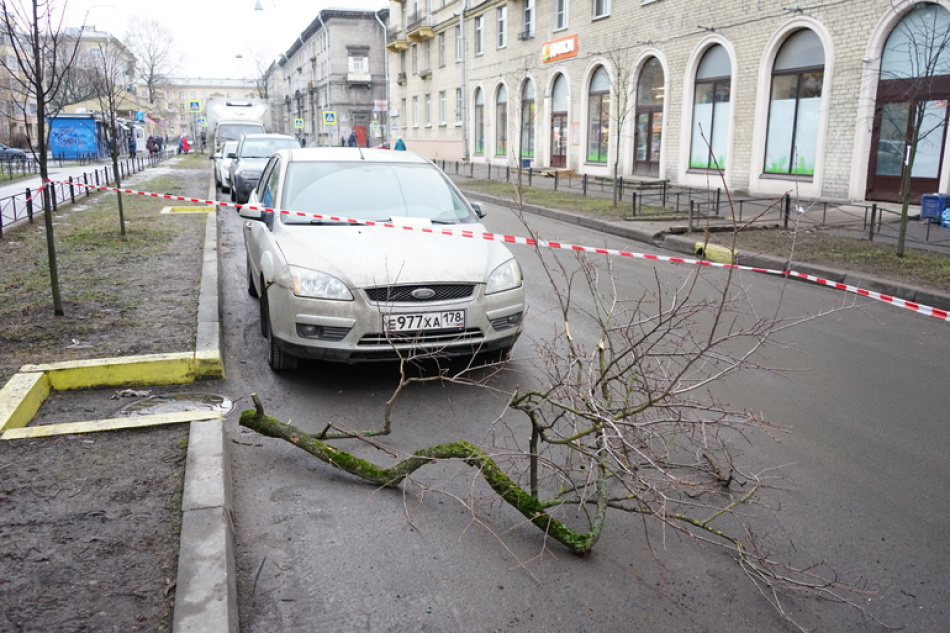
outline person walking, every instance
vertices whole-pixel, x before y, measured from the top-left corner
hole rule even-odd
[[[398,137],[394,145],[393,149],[396,151],[406,151],[406,146],[404,141],[402,137]]]
[[[356,147],[357,143],[357,138],[354,130],[350,135],[348,139],[348,143],[349,147]]]
[[[150,135],[147,139],[146,144],[146,148],[149,154],[154,154],[156,150],[155,145],[155,138]]]
[[[135,158],[137,153],[137,149],[136,140],[134,136],[134,132],[129,136],[128,143],[128,151],[131,158]]]

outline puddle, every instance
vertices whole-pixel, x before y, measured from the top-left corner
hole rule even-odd
[[[233,403],[229,398],[212,394],[183,393],[171,395],[154,395],[140,399],[121,408],[117,414],[118,417],[125,416],[153,415],[191,411],[219,411],[223,417],[233,409]]]

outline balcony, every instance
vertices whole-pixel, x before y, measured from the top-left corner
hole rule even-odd
[[[386,49],[391,52],[395,53],[409,48],[409,43],[405,35],[400,28],[396,27],[387,29]]]
[[[406,27],[408,39],[413,42],[420,42],[434,37],[433,23],[433,19],[429,11],[417,11],[410,15]]]
[[[357,73],[351,72],[347,74],[347,83],[351,85],[368,85],[372,83],[372,75],[369,73]]]
[[[398,85],[405,85],[407,82],[407,73],[405,72],[399,72],[396,79]]]
[[[426,68],[424,69],[419,71],[419,76],[423,79],[427,79],[431,77],[432,73],[432,72],[431,68]]]

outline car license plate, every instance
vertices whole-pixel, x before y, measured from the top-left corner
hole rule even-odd
[[[453,329],[465,328],[465,310],[454,310],[450,311],[383,315],[383,326],[385,331],[396,332]]]

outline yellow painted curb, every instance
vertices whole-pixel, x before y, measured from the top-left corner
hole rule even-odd
[[[27,365],[21,368],[21,372],[44,372],[48,376],[52,388],[58,390],[79,389],[104,386],[124,386],[138,384],[179,384],[192,382],[197,378],[194,353],[174,353],[170,354],[143,355],[118,358],[72,361],[42,365]]]
[[[169,206],[162,209],[160,213],[164,214],[177,213],[175,214],[188,213],[210,213],[216,211],[216,207],[212,206]]]
[[[224,366],[218,349],[211,349],[207,350],[197,350],[194,355],[194,371],[197,378],[208,378],[225,379],[225,373]]]
[[[704,258],[709,261],[726,264],[734,264],[734,250],[719,245],[700,242],[696,242],[694,249],[695,254]]]
[[[221,413],[217,411],[186,411],[173,413],[142,416],[135,416],[69,423],[10,429],[0,434],[0,440],[5,440],[47,437],[59,435],[85,433],[138,428],[160,425],[221,419]]]
[[[16,428],[25,427],[34,417],[51,392],[51,384],[46,374],[41,372],[19,373],[13,376],[0,391],[0,431]]]

